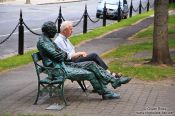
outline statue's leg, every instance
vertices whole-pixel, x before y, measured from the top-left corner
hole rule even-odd
[[[94,62],[90,62],[86,64],[90,64],[89,65],[85,67],[85,69],[90,71],[93,72],[98,79],[101,80],[102,83],[106,85],[106,84],[111,83],[112,86],[115,90],[116,88],[121,86],[121,84],[125,84],[129,82],[129,81],[132,79],[128,77],[116,78],[101,67],[99,66]]]
[[[71,67],[68,66],[66,69],[67,74],[67,78],[73,81],[77,81],[86,80],[90,81],[90,82],[94,89],[95,90],[100,94],[102,95],[104,92],[105,94],[107,90],[108,91],[106,86],[98,80],[94,74],[94,73],[91,72],[87,70],[81,68]]]
[[[120,98],[120,94],[112,92],[113,91],[107,90],[107,87],[102,83],[101,79],[97,78],[97,77],[94,73],[94,72],[89,71],[85,69],[80,68],[70,67],[68,66],[66,69],[66,70],[68,74],[67,78],[73,80],[86,80],[90,81],[91,85],[93,86],[94,90],[98,92],[98,94],[102,95],[102,98],[105,99],[116,99]]]
[[[109,73],[101,67],[96,64],[95,62],[91,61],[88,61],[84,62],[70,64],[73,66],[78,68],[82,68],[94,73],[94,74],[98,79],[99,80],[104,84],[107,85],[109,83],[113,83],[113,82],[117,83],[118,82],[119,84],[120,79],[115,78],[114,76]]]

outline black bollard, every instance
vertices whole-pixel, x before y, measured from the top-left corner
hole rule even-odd
[[[139,14],[141,14],[142,6],[141,0],[140,0],[139,9]]]
[[[62,21],[62,15],[61,10],[61,6],[60,6],[58,18],[58,33],[60,33],[60,28]]]
[[[121,8],[120,4],[121,4],[119,0],[118,11],[118,17],[117,18],[118,22],[120,22],[122,18],[121,15]]]
[[[147,13],[149,11],[149,7],[150,5],[149,0],[148,0],[147,5]]]
[[[87,33],[87,15],[88,17],[87,10],[87,5],[85,5],[84,20],[83,25],[83,33]]]
[[[133,7],[132,0],[131,0],[130,11],[129,16],[132,17],[132,13]]]
[[[24,53],[24,30],[23,21],[22,14],[22,10],[20,10],[20,19],[19,20],[20,24],[18,30],[19,34],[18,35],[19,42],[18,40],[18,53],[19,55],[23,55]]]
[[[103,26],[106,26],[106,15],[107,11],[106,7],[106,3],[105,1],[103,12]]]

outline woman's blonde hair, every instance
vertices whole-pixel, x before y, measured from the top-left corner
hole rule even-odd
[[[62,21],[60,28],[60,32],[63,32],[66,28],[74,26],[72,25],[74,24],[70,21],[64,21],[63,23]]]

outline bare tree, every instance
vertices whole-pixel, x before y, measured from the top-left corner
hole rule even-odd
[[[169,0],[155,0],[154,7],[155,7],[154,18],[154,24],[153,41],[153,53],[151,62],[154,64],[158,64],[159,65],[161,64],[172,65],[172,61],[170,55],[168,41],[168,10]]]

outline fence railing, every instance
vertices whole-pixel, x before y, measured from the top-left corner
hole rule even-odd
[[[18,27],[18,54],[20,55],[24,54],[24,25],[27,30],[28,30],[33,34],[40,36],[42,34],[39,34],[31,30],[24,21],[22,15],[22,10],[20,10],[20,16],[19,21],[15,27],[14,29],[9,36],[4,39],[5,40],[0,41],[0,45],[4,43],[5,41],[6,43]],[[99,22],[101,19],[102,18],[97,18],[97,20],[93,20],[89,15],[87,11],[87,5],[85,5],[85,9],[83,14],[79,21],[75,24],[72,26],[74,27],[78,26],[83,19],[83,33],[87,33],[88,22],[88,18],[91,22],[95,23]],[[131,0],[131,3],[129,9],[129,17],[131,17],[134,15],[131,13],[135,12],[141,14],[143,9],[144,10],[149,11],[150,7],[152,8],[155,5],[150,5],[150,4],[149,0],[147,2],[146,6],[144,6],[142,5],[142,1],[140,0],[139,5],[137,8],[134,8],[133,3],[133,1]],[[62,14],[61,7],[60,5],[59,12],[57,19],[56,17],[55,24],[57,23],[58,33],[60,32],[60,26],[63,20],[64,22],[65,20],[65,19]],[[106,4],[105,2],[103,10],[102,26],[106,26],[107,15],[107,11]],[[120,22],[122,20],[121,11],[122,10],[120,6],[121,3],[119,2],[118,10],[118,14],[117,21]],[[171,4],[175,0],[169,0],[172,2],[170,2]]]

